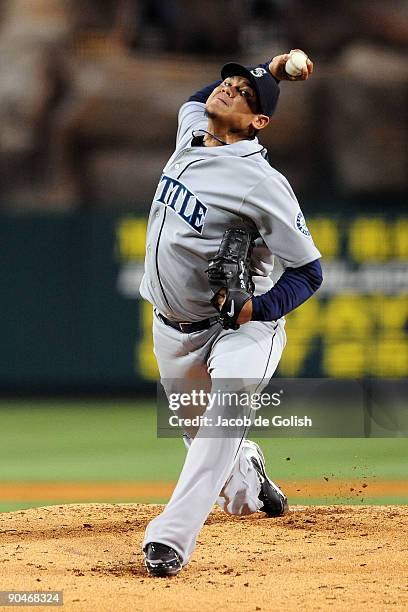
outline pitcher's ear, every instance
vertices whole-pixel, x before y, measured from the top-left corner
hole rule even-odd
[[[270,120],[268,116],[261,114],[257,114],[252,121],[252,124],[255,129],[258,130],[264,129],[268,125]]]

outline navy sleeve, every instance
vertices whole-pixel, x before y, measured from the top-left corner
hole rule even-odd
[[[195,101],[205,103],[212,92],[221,82],[221,79],[211,84],[206,86],[189,97],[188,101]],[[271,60],[270,60],[261,65],[260,63],[259,67],[264,67],[267,71]],[[278,79],[276,83],[279,83]]]
[[[321,266],[318,259],[312,262],[298,268],[287,268],[279,279],[275,286],[265,294],[252,298],[253,311],[251,320],[268,321],[276,320],[293,310],[308,299],[320,286],[323,279]]]

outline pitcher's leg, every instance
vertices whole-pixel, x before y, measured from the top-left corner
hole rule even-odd
[[[241,447],[240,451],[231,473],[223,487],[217,500],[218,505],[227,513],[235,515],[247,515],[261,510],[267,512],[269,516],[277,516],[287,511],[287,500],[278,486],[268,478],[264,479],[265,465],[263,455],[258,446],[249,440],[245,440]],[[283,324],[278,326],[275,336],[270,335],[272,349],[273,343],[278,354],[283,351],[286,341]],[[267,383],[276,367],[275,358],[271,353],[269,363],[266,369],[266,378],[258,390],[260,393]],[[255,469],[254,460],[261,469]],[[261,330],[266,324],[260,324]]]
[[[177,484],[172,496],[162,513],[150,522],[146,530],[143,546],[151,542],[159,542],[170,546],[180,554],[183,564],[187,563],[194,549],[197,536],[211,510],[220,490],[231,471],[240,442],[238,438],[201,438],[197,435],[190,448]]]
[[[193,385],[196,379],[200,379],[204,385],[211,389],[211,381],[207,368],[207,358],[210,351],[214,336],[218,335],[221,326],[214,326],[208,330],[190,335],[181,333],[166,325],[155,316],[153,322],[153,332],[154,350],[159,368],[162,384],[167,396],[171,393],[183,392],[187,391],[190,379]],[[207,486],[205,479],[207,473],[203,470],[203,479],[200,475],[191,490],[184,486],[185,474],[190,472],[190,464],[195,462],[194,456],[183,468],[178,484],[168,504],[173,503],[175,520],[167,520],[167,506],[160,516],[149,524],[146,530],[143,547],[152,542],[170,545],[184,560],[185,550],[189,550],[190,520],[189,515],[196,515],[197,507],[201,505]],[[195,429],[192,435],[196,434]]]

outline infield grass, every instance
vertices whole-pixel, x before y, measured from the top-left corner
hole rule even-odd
[[[4,400],[0,401],[0,510],[4,511],[62,502],[58,498],[52,502],[39,499],[1,499],[1,483],[32,482],[42,481],[97,482],[176,482],[185,456],[184,445],[180,439],[156,439],[156,413],[153,403],[143,400],[109,400],[75,401],[46,399],[31,401]],[[321,481],[370,479],[407,481],[407,494],[400,496],[365,497],[363,502],[387,504],[408,503],[408,438],[311,438],[307,439],[268,438],[256,440],[262,445],[270,476],[278,481]],[[358,498],[338,497],[299,497],[295,501],[301,504],[362,503]],[[121,499],[116,501],[166,502],[164,497],[144,499]]]

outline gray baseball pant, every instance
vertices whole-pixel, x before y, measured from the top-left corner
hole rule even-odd
[[[160,373],[167,395],[186,388],[186,380],[204,379],[212,393],[250,388],[254,390],[254,380],[257,394],[267,385],[279,362],[286,342],[283,319],[276,322],[250,322],[243,325],[237,330],[225,330],[217,324],[206,330],[189,334],[182,333],[168,326],[155,315],[153,325],[154,350]],[[159,542],[172,547],[181,557],[183,565],[187,564],[195,547],[196,539],[215,502],[219,503],[224,510],[233,514],[247,514],[258,511],[262,504],[258,498],[260,487],[259,479],[253,466],[240,451],[245,433],[238,437],[231,437],[227,429],[213,437],[207,437],[199,432],[190,443],[184,465],[173,493],[163,512],[149,523],[146,530],[143,547],[150,542]],[[211,414],[222,413],[222,406],[214,405]]]

